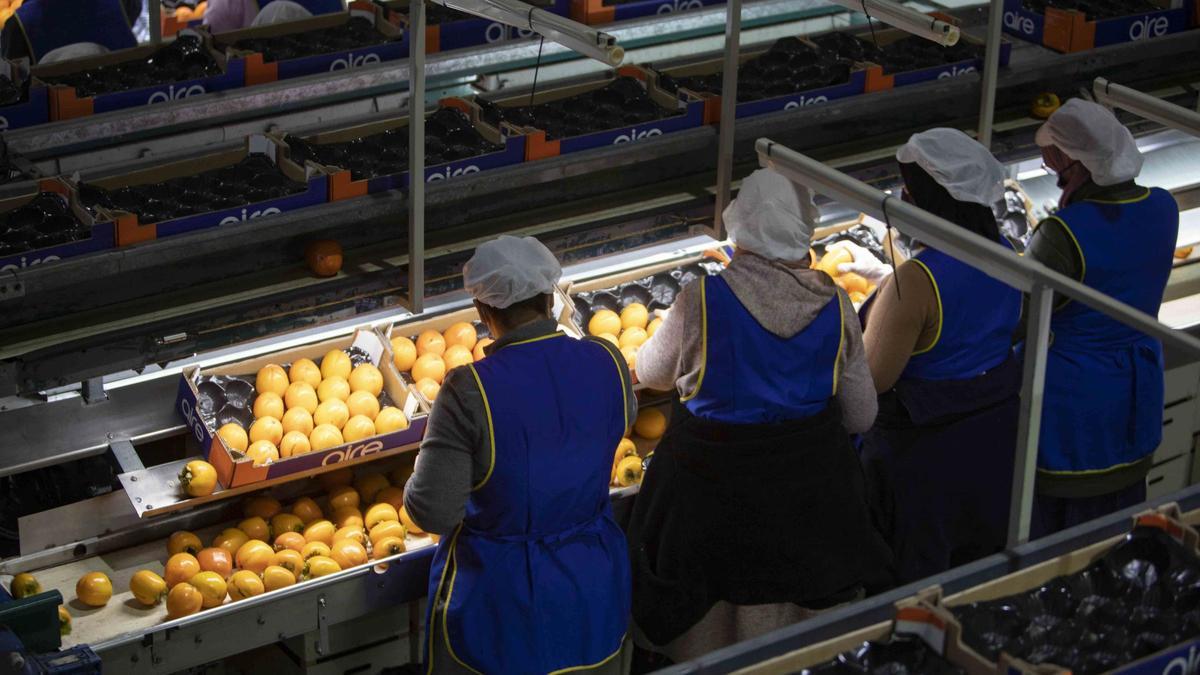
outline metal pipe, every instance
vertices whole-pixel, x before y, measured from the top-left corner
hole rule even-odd
[[[424,221],[425,107],[426,80],[425,75],[426,21],[424,0],[410,0],[410,37],[409,152],[408,235],[408,290],[410,310],[414,313],[422,313],[424,305],[424,236],[425,232]]]
[[[1183,107],[1119,84],[1115,84],[1103,77],[1094,79],[1093,92],[1098,103],[1115,108],[1121,108],[1144,118],[1195,136],[1200,137],[1200,112],[1194,112]]]
[[[1053,291],[1045,285],[1035,283],[1029,301],[1024,354],[1023,377],[1009,517],[1007,547],[1011,549],[1029,540],[1035,485],[1038,452],[1052,309]]]
[[[755,145],[762,164],[773,168],[797,182],[883,221],[902,224],[905,232],[942,251],[972,265],[990,276],[1027,293],[1040,284],[1162,341],[1166,347],[1178,350],[1192,359],[1200,360],[1200,340],[1182,331],[1172,330],[1153,317],[1022,256],[997,243],[985,240],[952,223],[884,193],[823,164],[765,138],[760,138]]]
[[[986,47],[981,84],[981,101],[977,139],[985,147],[990,149],[992,137],[997,83],[1002,37],[1003,8],[1004,0],[991,0],[987,30]]]
[[[830,2],[857,11],[866,13],[871,17],[912,34],[946,46],[952,46],[957,43],[960,37],[960,32],[957,26],[887,0],[827,0]]]
[[[436,3],[452,9],[519,28],[527,28],[543,35],[547,38],[583,55],[614,67],[620,65],[624,59],[624,49],[616,44],[616,40],[613,36],[593,29],[574,21],[531,6],[518,0],[431,0]]]
[[[730,201],[735,133],[740,37],[741,25],[741,0],[728,0],[726,4],[726,37],[723,66],[722,94],[718,144],[717,189],[712,236],[718,240],[725,240],[726,234],[723,219],[723,212]]]

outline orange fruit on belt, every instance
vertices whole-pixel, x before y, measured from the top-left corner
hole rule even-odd
[[[203,607],[204,597],[197,588],[186,582],[175,585],[167,595],[167,619],[174,619],[196,613]]]
[[[152,606],[158,604],[167,594],[167,585],[164,579],[157,574],[149,570],[138,570],[132,577],[130,581],[130,591],[138,602],[146,606]]]
[[[100,607],[105,605],[112,596],[112,582],[103,572],[90,572],[83,575],[78,581],[76,587],[76,595],[80,602],[91,607]]]
[[[164,578],[169,588],[187,581],[196,574],[202,571],[198,559],[193,555],[186,553],[179,553],[170,557],[165,566]]]
[[[310,243],[306,248],[305,259],[309,268],[316,276],[325,277],[336,275],[343,266],[343,249],[335,240],[319,240]]]

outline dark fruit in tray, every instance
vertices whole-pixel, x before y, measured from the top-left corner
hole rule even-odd
[[[1139,527],[1093,564],[1076,574],[1055,578],[1043,586],[1015,596],[951,608],[963,626],[964,641],[990,660],[996,660],[1002,651],[1035,664],[1047,663],[1067,668],[1078,675],[1105,672],[1200,635],[1200,559],[1159,528]]]
[[[376,30],[372,22],[362,17],[352,17],[345,23],[337,26],[277,36],[260,38],[250,38],[234,42],[230,46],[243,51],[261,53],[266,63],[330,53],[346,51],[383,44],[391,39]]]
[[[792,37],[785,37],[775,42],[768,51],[743,63],[738,70],[738,100],[742,102],[792,94],[844,83],[849,79],[851,63],[832,52],[823,51]],[[673,92],[683,88],[699,93],[721,94],[723,73],[718,73],[673,78],[665,74],[660,81],[662,88]]]
[[[1162,8],[1146,0],[1023,0],[1022,4],[1025,9],[1042,14],[1049,8],[1065,10],[1077,10],[1084,13],[1088,20],[1102,20],[1149,12],[1161,11]]]
[[[238,163],[204,172],[194,176],[109,190],[85,183],[80,185],[79,193],[80,201],[90,209],[101,207],[137,214],[140,223],[150,223],[240,206],[283,197],[305,191],[307,185],[290,179],[264,155],[249,155]]]
[[[811,38],[821,48],[835,53],[842,58],[859,61],[865,61],[881,65],[886,74],[915,70],[982,57],[982,47],[963,41],[951,47],[944,47],[925,39],[913,36],[904,37],[878,48],[869,37],[859,37],[843,33],[831,33]]]
[[[354,180],[401,173],[408,170],[408,127],[398,127],[384,132],[346,142],[317,144],[289,135],[284,140],[290,146],[291,158],[300,164],[309,159],[325,165],[350,170]],[[501,151],[503,146],[489,142],[476,130],[467,116],[456,108],[442,107],[426,118],[425,133],[425,165],[430,166]]]
[[[13,82],[9,77],[0,74],[0,106],[6,106],[15,104],[21,101],[23,97],[22,87],[18,84]]]
[[[965,670],[952,664],[917,636],[895,635],[886,641],[866,642],[856,649],[842,654],[833,660],[801,671],[804,675],[832,675],[870,673],[941,675],[954,675],[965,674]]]
[[[53,192],[42,192],[22,206],[0,215],[0,255],[8,255],[89,238],[91,234],[90,228],[79,223],[69,209],[65,198]]]
[[[484,120],[496,126],[503,121],[519,127],[531,127],[545,131],[548,140],[582,135],[682,115],[682,110],[665,108],[654,102],[639,80],[628,76],[621,76],[602,88],[568,97],[530,106],[502,106],[483,99],[476,99],[482,109]]]
[[[220,75],[221,69],[199,38],[191,35],[184,35],[145,58],[102,66],[86,71],[44,78],[48,83],[73,87],[79,96],[86,97]]]

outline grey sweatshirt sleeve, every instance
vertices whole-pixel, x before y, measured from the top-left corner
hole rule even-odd
[[[432,410],[413,474],[404,490],[404,504],[410,516],[424,531],[447,535],[462,521],[471,489],[486,473],[490,459],[489,440],[486,433],[486,415],[480,390],[469,367],[460,367],[449,371]]]
[[[641,348],[638,352],[635,368],[639,382],[651,389],[661,391],[677,390],[681,396],[690,393],[696,386],[704,354],[701,342],[701,299],[695,282],[685,287],[676,298],[676,302],[656,332]]]
[[[866,354],[858,315],[844,290],[838,289],[841,305],[845,342],[838,377],[836,397],[842,410],[844,428],[850,433],[864,433],[870,429],[878,412],[878,401]]]

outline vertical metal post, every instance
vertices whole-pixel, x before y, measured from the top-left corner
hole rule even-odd
[[[719,240],[725,239],[726,234],[722,218],[722,214],[730,200],[737,98],[737,89],[739,56],[741,0],[727,0],[726,35],[723,69],[722,94],[720,113],[716,204],[714,217],[713,236]]]
[[[148,4],[148,26],[151,43],[156,44],[160,43],[162,39],[162,5],[161,0],[145,0]]]
[[[1043,284],[1034,283],[1028,305],[1028,318],[1024,351],[1024,366],[1017,440],[1008,531],[1008,547],[1011,548],[1029,540],[1034,495],[1042,409],[1052,313],[1053,291]]]
[[[1003,19],[1003,0],[990,0],[985,56],[981,84],[981,100],[977,140],[985,147],[990,149],[993,129],[994,113],[1000,54]]]
[[[426,21],[424,0],[410,0],[409,25],[410,37],[409,72],[409,183],[408,206],[408,290],[410,309],[413,313],[423,312],[424,296],[424,188],[425,84],[425,69]]]

